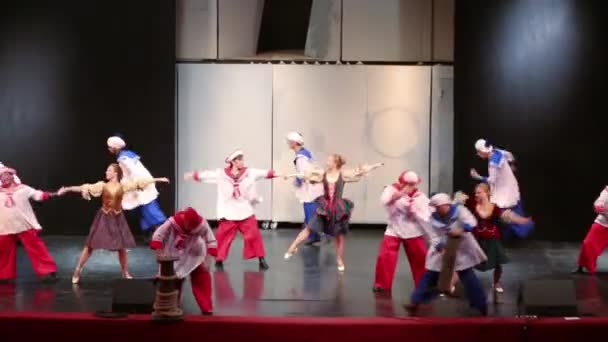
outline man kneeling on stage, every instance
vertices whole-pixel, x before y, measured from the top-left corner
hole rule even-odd
[[[464,287],[471,307],[477,310],[483,315],[487,315],[487,305],[485,292],[474,272],[473,267],[488,259],[471,233],[477,223],[475,218],[468,209],[461,205],[453,203],[449,195],[440,193],[433,196],[430,201],[430,205],[435,211],[430,218],[432,226],[428,230],[431,242],[426,259],[426,271],[411,296],[411,304],[406,305],[406,309],[412,314],[415,314],[420,305],[429,302],[439,294],[438,286],[448,291],[451,285],[452,272],[456,271]]]
[[[172,216],[156,230],[149,245],[161,256],[178,257],[174,264],[176,275],[180,280],[179,288],[181,299],[181,289],[185,278],[190,276],[193,294],[203,314],[208,315],[212,314],[212,296],[211,277],[209,272],[210,256],[217,257],[217,243],[213,233],[206,220],[202,217],[192,208],[188,208]]]

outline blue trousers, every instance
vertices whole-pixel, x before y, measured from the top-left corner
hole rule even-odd
[[[307,203],[303,203],[304,213],[304,224],[306,225],[314,215],[316,211],[317,207],[317,203],[315,202],[305,202]],[[318,233],[311,231],[309,236],[308,239],[310,241],[318,241],[320,240],[320,236]]]
[[[141,206],[141,215],[140,224],[142,231],[146,231],[153,227],[160,225],[166,221],[167,219],[165,215],[161,210],[157,201],[158,200],[154,200],[149,203],[145,205]]]
[[[460,280],[463,285],[471,307],[476,309],[484,315],[487,315],[487,299],[485,293],[479,281],[474,272],[473,268],[468,269],[457,272]],[[437,289],[437,285],[440,273],[435,271],[426,270],[411,296],[411,304],[420,304],[427,303],[434,299],[439,293]]]
[[[503,234],[503,240],[511,240],[514,236],[518,238],[526,238],[534,229],[535,225],[536,224],[532,221],[526,224],[518,224],[514,223],[504,224],[505,228]],[[520,200],[514,207],[508,208],[520,216],[525,216],[522,204]]]

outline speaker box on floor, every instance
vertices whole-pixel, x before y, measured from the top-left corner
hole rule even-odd
[[[578,316],[575,286],[573,280],[532,280],[524,282],[519,297],[519,310],[521,315],[545,317],[569,317]]]
[[[151,314],[153,311],[153,304],[155,299],[156,287],[153,279],[116,279],[113,284],[112,307],[112,312],[135,314]]]

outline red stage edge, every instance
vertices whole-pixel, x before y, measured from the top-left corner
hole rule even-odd
[[[560,341],[608,334],[608,318],[591,318],[571,319],[553,318],[541,319],[519,318],[383,318],[264,317],[187,316],[184,321],[167,324],[154,323],[149,315],[134,315],[119,319],[104,319],[85,313],[14,312],[0,312],[0,330],[7,341],[12,338],[24,341],[28,339],[66,341],[72,340],[141,341],[169,341],[201,339],[208,341],[240,341],[252,339],[266,342],[333,341],[370,341],[411,340],[418,339],[422,342],[441,341],[493,342],[510,341],[535,341],[553,339]]]

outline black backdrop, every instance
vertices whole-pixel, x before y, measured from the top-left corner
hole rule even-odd
[[[51,1],[22,0],[5,2],[0,12],[0,160],[17,169],[23,181],[36,188],[54,190],[65,184],[76,184],[101,180],[107,165],[115,159],[106,150],[106,138],[116,132],[122,133],[130,146],[142,156],[144,162],[154,175],[174,178],[175,163],[174,128],[175,14],[174,1],[124,0],[59,0]],[[99,200],[87,202],[74,195],[35,206],[38,216],[47,233],[61,234],[72,233],[86,234],[95,212],[100,206]],[[174,207],[174,185],[160,185],[160,204],[165,211]],[[132,228],[137,232],[138,226],[131,213]]]
[[[473,145],[477,138],[486,137],[497,145],[512,151],[518,160],[518,176],[526,210],[534,216],[538,225],[533,237],[554,240],[581,240],[593,219],[592,203],[602,189],[608,182],[608,160],[604,151],[608,145],[608,118],[606,114],[608,53],[605,47],[608,28],[608,7],[605,1],[579,0],[469,0],[456,2],[455,87],[455,183],[456,188],[470,190],[473,185],[468,176],[469,167],[474,166],[486,173],[487,165],[475,156]]]

